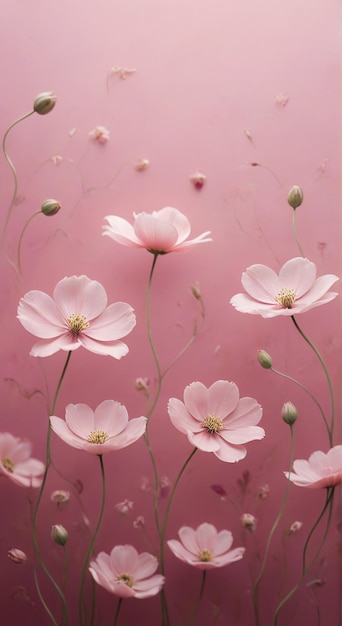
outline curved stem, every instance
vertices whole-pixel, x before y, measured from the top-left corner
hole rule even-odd
[[[113,626],[117,626],[118,619],[120,611],[122,605],[122,601],[123,599],[124,598],[120,597],[118,603],[117,608],[114,619]]]
[[[18,186],[18,182],[17,175],[15,167],[8,154],[6,148],[6,142],[9,132],[20,122],[32,115],[35,112],[33,108],[31,111],[27,113],[20,117],[11,124],[8,128],[3,138],[2,147],[3,153],[8,164],[12,172],[14,180],[14,188],[10,204],[7,213],[4,226],[2,231],[1,240],[1,247],[7,230],[12,211],[16,198]]]
[[[83,626],[84,622],[84,612],[83,593],[84,589],[85,577],[89,562],[93,549],[96,538],[102,521],[105,505],[106,491],[106,487],[105,474],[103,460],[102,455],[98,455],[100,463],[102,483],[102,493],[101,506],[99,515],[95,530],[89,544],[87,552],[84,561],[82,569],[80,586],[79,595],[79,616],[80,626]]]
[[[293,209],[292,214],[292,231],[298,248],[301,256],[304,258],[305,258],[305,256],[303,250],[301,246],[297,235],[296,226],[296,211],[297,210]]]
[[[270,531],[267,541],[264,555],[258,575],[254,583],[252,596],[255,615],[256,626],[259,626],[260,622],[259,609],[259,587],[265,568],[267,560],[272,539],[275,531],[278,526],[286,507],[291,482],[289,478],[288,478],[285,492],[283,500],[277,516]],[[291,437],[290,456],[289,471],[291,472],[293,460],[294,448],[294,439],[293,426],[290,424]]]
[[[153,401],[147,413],[147,419],[149,420],[153,412],[158,401],[161,389],[162,378],[162,374],[160,365],[158,357],[154,343],[151,330],[151,287],[155,266],[157,261],[158,253],[153,254],[153,260],[148,281],[147,292],[147,330],[148,338],[151,349],[155,363],[156,368],[157,372],[157,390]]]
[[[301,329],[298,324],[294,316],[290,316],[296,328],[305,341],[306,341],[316,355],[320,362],[327,380],[329,390],[331,406],[331,426],[327,428],[330,447],[334,446],[333,445],[334,423],[335,410],[334,396],[331,379],[328,370],[322,357],[318,350],[314,345],[308,338]]]
[[[19,238],[17,252],[17,258],[18,270],[20,275],[22,274],[21,261],[21,248],[23,237],[28,226],[35,216],[41,213],[41,209],[32,214],[24,226],[20,236]]]
[[[198,600],[193,616],[190,626],[195,626],[196,621],[198,614],[201,602],[203,596],[206,578],[206,575],[207,571],[203,570],[202,574],[202,578],[200,591]]]

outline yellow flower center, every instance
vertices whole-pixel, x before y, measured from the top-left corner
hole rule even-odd
[[[85,316],[77,314],[71,314],[67,319],[67,324],[69,327],[70,332],[75,335],[77,335],[82,331],[88,328],[90,323],[86,320]]]
[[[295,291],[291,289],[284,288],[279,291],[279,292],[275,298],[276,302],[282,306],[284,308],[291,309],[293,304],[296,299],[296,293]]]
[[[203,562],[210,562],[212,557],[212,555],[210,551],[206,549],[202,549],[204,550],[201,550],[198,556],[200,561]]]
[[[87,438],[88,442],[95,444],[104,444],[105,442],[109,437],[109,436],[106,432],[99,430],[95,431],[93,431],[89,434]]]
[[[210,414],[204,420],[202,424],[209,434],[219,433],[223,428],[223,424],[222,420],[214,415]]]
[[[119,575],[116,580],[122,582],[126,584],[127,586],[132,587],[134,583],[134,580],[132,576],[126,573],[123,573]]]
[[[9,458],[5,458],[3,459],[2,460],[2,464],[3,466],[8,472],[13,473],[14,471],[14,464]]]

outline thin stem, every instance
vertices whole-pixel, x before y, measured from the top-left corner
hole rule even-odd
[[[162,374],[160,365],[156,350],[153,339],[151,329],[151,287],[154,271],[158,256],[158,253],[154,253],[153,258],[152,266],[150,272],[147,289],[147,330],[148,338],[151,349],[155,363],[157,371],[157,390],[153,401],[147,413],[147,419],[149,420],[153,412],[158,401],[161,389],[162,378]]]
[[[114,619],[113,626],[117,626],[118,620],[119,615],[122,604],[123,597],[120,597],[118,603],[117,608]]]
[[[195,610],[193,616],[190,626],[195,626],[196,621],[198,614],[201,602],[203,596],[206,579],[206,575],[207,571],[203,570],[202,574],[202,578],[200,591],[199,596]]]
[[[196,320],[194,324],[194,329],[192,335],[185,345],[183,347],[173,359],[171,362],[163,372],[161,378],[164,379],[164,378],[168,372],[179,359],[186,351],[191,345],[195,339],[197,335],[197,325]]]
[[[23,237],[25,233],[28,226],[35,216],[41,213],[41,210],[34,212],[27,221],[23,228],[23,229],[19,238],[17,252],[17,257],[18,271],[20,275],[22,274],[21,261],[21,248]]]
[[[79,614],[80,626],[81,626],[85,623],[84,618],[84,606],[83,597],[85,578],[86,573],[91,555],[93,551],[94,544],[102,521],[105,505],[106,491],[106,487],[105,474],[103,460],[102,455],[98,455],[100,463],[102,483],[102,493],[101,506],[99,515],[95,530],[89,544],[87,552],[84,561],[81,576],[80,588],[79,593]]]
[[[3,138],[2,147],[3,153],[8,164],[12,172],[14,180],[14,187],[12,196],[11,200],[6,217],[5,223],[2,232],[0,245],[2,246],[3,242],[7,229],[11,215],[13,207],[15,203],[18,187],[18,182],[17,175],[15,167],[8,154],[6,148],[6,142],[9,132],[20,122],[32,115],[35,112],[33,108],[31,111],[27,113],[20,117],[11,124],[8,128]]]
[[[259,609],[259,587],[265,568],[271,543],[274,533],[277,528],[285,510],[288,498],[291,480],[288,477],[283,500],[277,516],[270,531],[267,541],[264,555],[258,575],[254,583],[252,599],[253,597],[253,604],[255,615],[256,626],[259,626],[260,622]],[[289,471],[291,472],[293,462],[294,448],[294,437],[293,426],[290,424],[291,438]]]
[[[320,362],[327,380],[329,390],[331,406],[331,426],[327,428],[330,447],[334,446],[333,445],[334,423],[335,411],[334,394],[331,379],[328,370],[322,357],[318,350],[314,345],[308,338],[301,329],[298,324],[294,316],[291,316],[292,321],[300,334],[303,338],[309,345],[316,355]]]
[[[305,256],[303,250],[301,246],[297,235],[296,224],[296,211],[297,210],[293,209],[292,214],[292,231],[298,248],[301,256],[304,258],[305,258]]]

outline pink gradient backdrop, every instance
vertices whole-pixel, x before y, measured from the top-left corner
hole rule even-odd
[[[303,187],[306,201],[298,213],[298,231],[306,256],[317,264],[318,273],[340,273],[340,44],[338,0],[299,0],[210,0],[58,0],[3,0],[1,26],[1,131],[30,108],[37,93],[53,89],[59,102],[48,116],[32,116],[14,128],[6,144],[19,176],[18,198],[1,258],[1,318],[2,336],[0,370],[1,404],[0,429],[34,441],[34,456],[43,459],[47,424],[45,393],[52,397],[66,355],[60,354],[39,361],[28,355],[34,340],[15,319],[19,298],[31,288],[51,293],[57,281],[67,275],[85,274],[105,285],[110,301],[123,300],[135,307],[138,324],[127,340],[131,352],[120,362],[80,350],[74,353],[55,413],[63,417],[66,403],[86,402],[93,407],[109,397],[125,403],[132,418],[145,413],[145,399],[133,388],[136,377],[147,376],[153,383],[156,373],[145,333],[145,295],[152,258],[146,251],[125,248],[100,235],[104,216],[112,213],[130,219],[133,212],[157,210],[169,204],[189,216],[194,236],[211,229],[213,241],[184,254],[159,257],[152,292],[152,329],[163,369],[189,339],[199,311],[189,286],[199,284],[207,311],[204,326],[191,347],[166,378],[150,431],[160,473],[173,481],[191,448],[185,437],[173,428],[165,411],[169,396],[181,397],[185,386],[196,379],[208,385],[220,378],[236,381],[242,396],[254,396],[264,407],[265,440],[249,444],[247,458],[234,466],[198,451],[181,481],[171,513],[167,536],[174,538],[179,527],[208,521],[233,531],[235,546],[247,544],[245,559],[208,575],[207,592],[197,626],[225,624],[248,626],[252,621],[249,568],[255,573],[255,554],[263,550],[268,532],[282,500],[289,457],[289,432],[279,415],[284,401],[293,400],[301,416],[296,425],[296,457],[307,458],[313,450],[325,447],[325,430],[310,400],[294,386],[260,368],[255,355],[260,347],[272,354],[275,366],[306,383],[328,407],[327,386],[316,360],[288,319],[267,320],[237,313],[229,304],[230,297],[240,290],[240,274],[251,263],[265,263],[277,270],[289,258],[299,255],[291,233],[291,211],[286,202],[287,191],[294,183]],[[117,543],[132,543],[139,551],[156,549],[151,493],[141,490],[141,477],[152,479],[151,463],[142,440],[132,447],[104,458],[108,479],[108,505],[95,550],[109,550]],[[36,596],[31,566],[17,567],[7,559],[7,550],[16,545],[32,555],[27,492],[2,479],[0,538],[1,586],[0,623],[50,624]],[[282,530],[299,518],[307,531],[323,505],[324,493],[294,488],[270,556],[261,591],[262,623],[268,626],[278,591],[276,577],[286,550],[285,590],[299,577],[301,535],[282,540]],[[322,624],[338,625],[339,543],[336,514],[324,553],[311,575],[327,583],[318,589],[304,587],[288,605],[280,624],[315,623],[315,597],[320,601]],[[78,572],[88,533],[75,496],[64,510],[56,510],[47,497],[52,490],[69,486],[52,471],[39,520],[39,536],[53,571],[58,572],[62,556],[50,540],[50,524],[63,523],[70,532],[70,565]],[[64,476],[83,483],[81,502],[93,528],[99,508],[99,468],[96,458],[71,449],[53,437],[52,455],[60,460]],[[338,300],[301,318],[302,327],[320,349],[332,373],[334,388],[338,389],[341,342]],[[173,624],[186,625],[200,588],[200,573],[167,554],[167,587]],[[19,277],[13,265],[19,235],[27,219],[47,197],[58,198],[64,207],[55,218],[36,217],[26,232],[22,249],[23,277]],[[121,624],[159,624],[159,599],[125,602]],[[112,624],[116,600],[100,588],[96,626]],[[0,160],[2,216],[6,213],[13,191],[13,178],[4,157]],[[246,510],[258,517],[258,532],[253,536],[243,534],[238,516]],[[88,134],[99,124],[111,130],[111,140],[104,146],[88,140]],[[250,490],[242,503],[237,482],[247,470],[251,475]],[[207,176],[207,184],[198,192],[188,179],[198,169]],[[114,505],[126,498],[134,502],[134,511],[121,518]],[[137,70],[124,80],[110,71],[115,65]],[[271,490],[267,501],[258,501],[256,491],[267,482]],[[137,515],[144,515],[148,537],[132,525]],[[150,168],[140,173],[133,167],[140,157],[150,159]],[[212,483],[222,485],[229,495],[224,501],[211,488]],[[78,598],[71,576],[67,593]],[[50,159],[56,153],[64,158],[57,167]],[[239,511],[228,502],[230,497],[238,503]]]

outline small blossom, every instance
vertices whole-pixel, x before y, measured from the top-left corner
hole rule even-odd
[[[57,524],[52,526],[51,532],[51,536],[54,542],[59,545],[63,546],[67,543],[68,537],[68,533],[66,529],[61,525]]]
[[[21,550],[17,548],[13,548],[8,551],[8,556],[12,562],[13,562],[17,564],[24,564],[27,560],[27,555]]]
[[[162,499],[167,497],[169,493],[170,489],[171,483],[168,477],[167,476],[163,476],[160,480],[159,487],[159,495]]]
[[[0,476],[4,475],[18,485],[29,487],[40,487],[45,466],[41,461],[31,458],[32,446],[31,442],[15,437],[9,433],[0,433]]]
[[[144,158],[138,161],[135,166],[135,170],[139,172],[146,170],[149,167],[150,163],[148,159]]]
[[[118,510],[121,515],[126,515],[130,512],[129,511],[133,510],[134,506],[133,502],[128,500],[129,499],[125,499],[125,500],[116,504],[115,507]]]
[[[294,521],[286,531],[288,535],[291,535],[296,533],[302,528],[303,524],[301,521]]]
[[[137,377],[135,381],[135,389],[138,391],[143,391],[146,396],[147,398],[149,394],[148,386],[149,384],[149,379],[146,377]]]
[[[133,527],[136,529],[143,529],[145,526],[145,521],[144,517],[140,515],[135,519],[133,523]]]
[[[70,498],[70,492],[63,490],[56,490],[54,491],[53,491],[50,497],[51,502],[55,503],[59,507],[65,505],[69,502]]]
[[[184,562],[199,569],[206,570],[222,567],[241,559],[246,549],[242,547],[231,550],[233,539],[232,533],[226,529],[218,532],[214,525],[207,523],[203,523],[195,530],[190,527],[184,526],[179,529],[178,534],[181,541],[175,540],[171,540],[167,541],[168,546],[175,556]]]
[[[115,74],[121,79],[125,80],[127,76],[136,72],[136,69],[117,66],[113,66],[111,69],[111,74]]]
[[[303,192],[302,190],[299,186],[295,185],[290,189],[287,199],[289,205],[295,210],[297,208],[302,204],[303,200]]]
[[[61,208],[61,204],[57,201],[53,199],[47,199],[49,200],[45,200],[41,206],[41,211],[44,215],[49,216],[53,216],[58,213]]]
[[[262,350],[258,350],[258,360],[260,364],[263,368],[268,369],[272,368],[272,358],[266,351]]]
[[[107,143],[110,138],[110,132],[106,127],[102,126],[96,126],[94,130],[89,133],[89,137],[94,140],[101,144],[103,144]]]
[[[54,107],[56,103],[57,99],[53,92],[44,92],[39,94],[36,98],[34,102],[33,108],[35,112],[41,115],[48,114]]]
[[[282,94],[280,94],[276,96],[275,101],[278,106],[280,106],[285,107],[287,104],[289,100],[289,96]]]
[[[259,489],[257,493],[258,498],[261,500],[267,499],[269,495],[270,491],[269,485],[267,484],[266,484],[259,488]]]
[[[244,513],[241,517],[241,522],[242,526],[248,530],[248,531],[253,532],[255,531],[257,523],[257,521],[256,517],[249,513]]]
[[[296,485],[309,488],[324,488],[336,486],[342,482],[342,445],[337,445],[329,449],[327,453],[320,451],[316,451],[310,456],[308,460],[295,460],[293,464],[293,472],[284,472],[285,476]]]
[[[148,553],[138,554],[134,547],[129,545],[120,545],[113,548],[110,554],[104,552],[100,552],[94,561],[90,562],[89,570],[95,581],[108,591],[122,598],[136,597],[141,599],[157,595],[164,584],[165,578],[158,574],[154,574],[158,567],[158,561],[156,557]]]
[[[51,158],[52,161],[55,166],[59,165],[63,160],[63,157],[59,155],[53,155]]]
[[[141,491],[149,492],[152,488],[150,481],[148,477],[144,475],[144,476],[141,477],[140,482],[140,487]]]
[[[195,188],[199,190],[203,187],[206,181],[207,180],[205,175],[199,171],[196,172],[190,176],[190,180]]]
[[[292,402],[285,402],[282,408],[282,418],[284,422],[291,426],[294,424],[298,417],[298,413],[296,408],[293,404]]]

